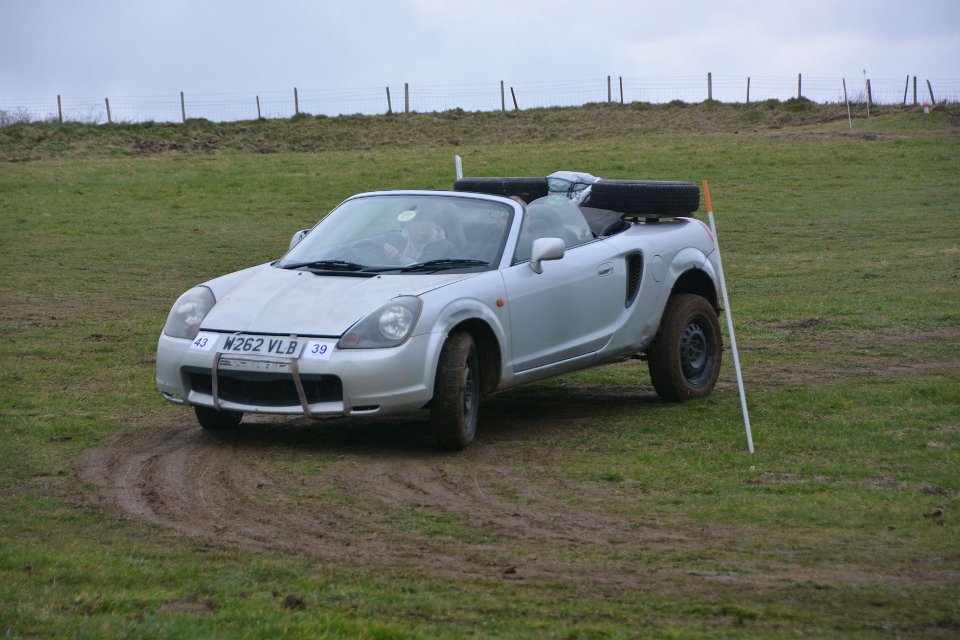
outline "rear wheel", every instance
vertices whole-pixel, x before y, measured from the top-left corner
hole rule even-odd
[[[461,332],[450,335],[441,350],[435,382],[434,396],[431,405],[431,423],[434,436],[441,448],[453,450],[463,449],[474,440],[479,414],[480,380],[479,360],[475,343],[468,333]]]
[[[661,398],[670,401],[680,401],[704,397],[711,393],[716,383],[720,370],[722,351],[722,339],[717,315],[711,304],[703,297],[691,294],[677,294],[670,298],[665,309],[658,332],[648,352],[648,363],[652,384]]]
[[[223,430],[237,427],[240,423],[243,416],[243,412],[224,411],[220,411],[207,407],[195,406],[194,409],[196,417],[201,427],[207,430]]]

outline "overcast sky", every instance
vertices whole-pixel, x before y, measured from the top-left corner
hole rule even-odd
[[[148,96],[181,92],[200,94],[284,90],[294,86],[322,89],[382,87],[406,82],[441,86],[500,82],[580,80],[612,75],[633,78],[684,76],[809,76],[861,78],[864,68],[872,78],[900,79],[908,75],[944,80],[960,80],[960,0],[791,0],[787,1],[643,0],[293,0],[0,0],[0,104],[61,94],[80,96]]]

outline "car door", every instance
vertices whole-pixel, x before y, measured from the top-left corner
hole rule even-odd
[[[515,373],[560,362],[595,352],[609,340],[624,309],[625,281],[624,270],[615,248],[600,239],[586,244],[568,248],[561,259],[542,262],[542,273],[536,273],[526,261],[507,268],[504,273],[511,332],[512,365]]]

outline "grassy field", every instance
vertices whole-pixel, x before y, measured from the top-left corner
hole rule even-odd
[[[960,110],[885,109],[848,127],[845,111],[804,104],[596,106],[506,114],[430,114],[218,124],[100,126],[33,124],[0,129],[0,599],[0,634],[9,637],[436,638],[957,637],[960,622]],[[486,398],[477,443],[460,454],[437,454],[418,418],[348,421],[263,420],[217,439],[200,432],[190,412],[161,402],[152,382],[156,340],[170,305],[183,290],[211,277],[279,256],[290,238],[353,192],[384,188],[448,188],[458,152],[468,175],[544,175],[558,169],[586,170],[603,177],[710,181],[753,420],[756,455],[746,454],[730,357],[713,397],[677,406],[658,402],[641,363],[611,366]]]

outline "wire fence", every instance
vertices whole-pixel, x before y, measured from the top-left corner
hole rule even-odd
[[[204,119],[216,122],[288,118],[299,113],[329,116],[421,112],[441,112],[456,109],[473,112],[574,106],[602,102],[662,104],[672,102],[698,103],[707,100],[737,104],[802,97],[817,103],[866,103],[884,105],[960,102],[960,80],[934,80],[908,76],[904,80],[824,77],[715,77],[708,75],[649,78],[609,77],[593,80],[546,81],[453,85],[404,85],[375,88],[316,89],[214,94],[196,94],[96,97],[58,96],[36,100],[11,100],[0,97],[0,125],[34,121],[112,123],[179,122],[188,119]]]

